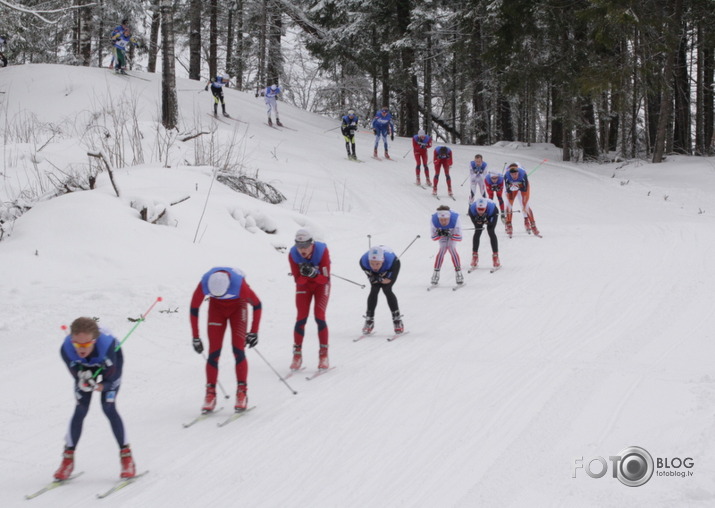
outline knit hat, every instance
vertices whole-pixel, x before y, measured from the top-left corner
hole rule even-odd
[[[450,218],[451,214],[450,210],[438,210],[437,213],[438,218],[442,219],[446,219]]]
[[[418,132],[418,136],[420,137],[424,137],[426,134],[424,130],[422,129],[421,128]]]
[[[484,198],[479,198],[476,202],[476,210],[482,213],[486,211],[488,203],[486,199]]]
[[[313,243],[313,239],[312,235],[308,229],[302,228],[296,232],[295,239],[295,245],[298,247],[307,247]]]
[[[274,84],[269,87],[273,90],[276,90],[277,86],[278,85]]]
[[[382,246],[371,247],[368,256],[369,261],[376,261],[383,262],[385,258],[385,254],[384,249]]]
[[[224,296],[227,292],[230,285],[230,277],[228,273],[224,271],[217,271],[210,275],[208,281],[207,285],[209,290],[210,295],[214,297],[219,297]]]

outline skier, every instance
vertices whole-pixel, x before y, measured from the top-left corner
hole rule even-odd
[[[449,175],[449,170],[453,162],[451,149],[445,146],[439,146],[435,148],[433,157],[434,167],[433,195],[436,196],[440,172],[442,168],[444,169],[445,177],[447,183],[448,193],[450,197],[453,197],[450,173]]]
[[[70,327],[70,334],[66,336],[60,350],[61,355],[75,381],[74,387],[76,402],[74,413],[70,421],[61,465],[54,474],[55,480],[66,480],[71,476],[74,466],[74,458],[75,450],[81,435],[84,420],[88,412],[93,391],[100,392],[102,408],[109,421],[120,450],[121,478],[130,478],[136,476],[136,470],[129,444],[125,441],[125,433],[122,420],[116,409],[116,398],[120,387],[123,364],[123,354],[118,340],[107,332],[100,329],[93,318],[81,317],[74,320]]]
[[[262,310],[262,303],[245,280],[245,274],[237,268],[225,267],[214,267],[203,275],[193,294],[190,305],[190,322],[192,333],[192,344],[195,351],[200,354],[205,350],[199,332],[199,310],[205,296],[209,296],[208,319],[208,356],[206,364],[206,394],[202,409],[204,413],[214,411],[216,404],[216,389],[219,360],[226,328],[230,323],[232,348],[235,360],[235,371],[237,382],[237,390],[234,411],[239,412],[247,409],[247,383],[248,367],[245,351],[246,345],[250,349],[258,344],[258,333]],[[247,334],[247,303],[252,306],[253,312],[251,331]]]
[[[487,193],[489,199],[493,201],[495,194],[499,203],[500,215],[503,222],[504,220],[504,201],[502,195],[504,184],[504,178],[502,174],[491,171],[484,176],[484,181]]]
[[[439,250],[434,263],[434,270],[431,283],[434,286],[438,284],[440,276],[440,271],[446,252],[449,251],[456,273],[456,281],[457,285],[462,285],[464,280],[461,270],[461,264],[459,255],[456,246],[456,242],[462,241],[462,232],[459,214],[450,210],[448,205],[442,205],[437,208],[437,212],[432,215],[430,224],[431,228],[431,240],[439,242]]]
[[[516,161],[508,166],[508,171],[504,177],[504,184],[506,188],[506,196],[508,200],[506,207],[506,233],[510,238],[513,232],[512,223],[512,208],[516,197],[520,193],[522,204],[522,212],[524,215],[524,222],[527,233],[531,234],[540,235],[539,231],[536,226],[532,210],[529,204],[530,191],[530,187],[526,171],[518,165]]]
[[[477,187],[479,187],[479,196],[483,198],[486,197],[484,174],[487,167],[487,163],[483,161],[483,158],[481,154],[476,154],[473,161],[470,161],[470,196],[469,203],[471,204],[477,196]]]
[[[282,89],[276,84],[274,84],[267,87],[262,93],[265,97],[265,102],[267,107],[268,123],[269,127],[273,125],[271,117],[271,111],[275,109],[276,125],[279,126],[283,126],[279,119],[279,114],[277,106],[277,97],[282,93]]]
[[[385,246],[381,245],[372,248],[361,257],[359,263],[361,268],[367,276],[371,286],[367,301],[367,308],[364,326],[362,330],[363,334],[370,334],[374,327],[374,314],[380,290],[384,293],[392,315],[395,334],[403,333],[404,327],[400,313],[397,299],[392,290],[400,269],[400,261],[393,251]]]
[[[205,91],[208,91],[210,85],[214,101],[214,116],[217,117],[217,112],[219,101],[221,105],[223,116],[228,118],[230,115],[226,111],[224,99],[223,86],[230,87],[230,77],[227,75],[218,75],[217,77],[211,78],[205,87]]]
[[[120,25],[115,28],[111,34],[111,38],[113,45],[113,49],[114,67],[115,73],[122,74],[126,74],[125,70],[126,64],[126,52],[130,45],[130,44],[137,45],[137,41],[131,35],[131,31],[127,19],[123,19]]]
[[[482,197],[470,204],[468,214],[475,228],[472,245],[472,257],[470,265],[470,270],[477,268],[478,262],[478,253],[480,241],[480,237],[485,226],[490,239],[492,252],[493,268],[500,268],[500,262],[498,252],[498,242],[495,229],[499,217],[499,213],[495,203]]]
[[[326,321],[326,312],[330,291],[330,260],[329,251],[325,243],[314,241],[311,232],[302,228],[295,233],[295,244],[289,251],[289,263],[296,285],[296,303],[297,315],[294,330],[294,336],[293,357],[290,369],[297,370],[301,368],[302,362],[302,348],[305,331],[305,327],[309,313],[311,301],[314,301],[314,316],[318,327],[319,349],[319,358],[318,369],[329,369],[328,350],[329,340],[328,327]]]
[[[355,148],[355,133],[358,127],[358,117],[353,109],[349,109],[346,115],[342,117],[341,132],[344,136],[348,159],[357,160]]]
[[[428,161],[428,150],[432,145],[432,140],[430,136],[426,135],[425,131],[420,129],[417,135],[413,136],[412,140],[413,144],[413,152],[416,162],[415,172],[416,174],[416,184],[421,186],[420,177],[420,165],[422,165],[424,169],[425,181],[429,185],[430,181]]]
[[[387,137],[390,136],[391,140],[394,140],[394,124],[392,119],[392,115],[388,107],[384,107],[376,113],[372,123],[373,132],[375,135],[374,151],[373,156],[375,158],[379,158],[377,152],[380,140],[382,139],[384,144],[384,157],[389,159],[388,144]]]

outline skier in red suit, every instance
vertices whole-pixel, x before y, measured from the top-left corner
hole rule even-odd
[[[428,161],[428,150],[432,145],[432,140],[430,136],[426,134],[424,130],[419,130],[417,135],[413,136],[412,142],[413,144],[413,152],[416,162],[415,172],[416,174],[416,184],[420,186],[420,165],[422,165],[424,169],[425,181],[429,186],[430,180]]]
[[[445,146],[439,146],[435,148],[433,157],[434,169],[433,191],[433,195],[437,195],[437,190],[440,172],[443,167],[444,170],[446,183],[447,183],[448,192],[449,196],[453,196],[449,171],[453,163],[452,154],[452,150]]]
[[[193,294],[190,305],[190,320],[193,340],[192,344],[196,352],[200,354],[204,349],[199,333],[199,309],[205,297],[209,296],[208,327],[209,354],[206,365],[206,397],[202,409],[203,413],[213,411],[216,405],[216,386],[218,374],[218,364],[225,332],[229,323],[231,327],[231,340],[235,362],[235,371],[238,384],[235,407],[236,412],[245,410],[247,406],[247,380],[248,368],[245,352],[246,344],[250,348],[258,344],[258,332],[262,310],[261,301],[247,283],[243,272],[239,269],[227,267],[215,267],[205,273]],[[253,307],[253,318],[250,331],[247,335],[247,303]]]
[[[295,238],[295,245],[290,249],[289,260],[291,271],[296,283],[296,302],[297,314],[294,332],[293,360],[290,367],[292,371],[300,369],[302,364],[302,348],[306,324],[310,310],[310,304],[314,299],[314,316],[318,327],[319,349],[319,369],[325,369],[329,368],[328,353],[328,327],[326,321],[326,312],[330,291],[330,258],[328,249],[325,243],[315,242],[310,232],[306,229],[298,229]]]

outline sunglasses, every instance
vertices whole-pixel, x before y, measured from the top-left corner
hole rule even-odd
[[[511,173],[518,173],[518,169],[514,168],[513,168],[508,171]]]
[[[77,349],[86,349],[91,347],[96,343],[96,339],[90,340],[92,341],[82,343],[78,342],[72,341],[73,346]]]

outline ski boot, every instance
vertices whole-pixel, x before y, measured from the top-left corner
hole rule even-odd
[[[268,124],[269,126],[273,126],[273,123],[271,118],[269,116],[268,120]]]
[[[216,388],[215,384],[206,384],[206,393],[204,402],[202,408],[202,413],[206,413],[210,412],[214,410],[216,406]]]
[[[230,118],[230,115],[225,111],[222,112],[222,113],[224,117]]]
[[[283,125],[277,117],[276,121],[276,125],[282,127],[283,127]]]
[[[397,310],[392,312],[393,326],[394,324],[394,331],[396,334],[400,334],[404,332],[404,327],[403,322],[401,319],[400,311],[398,310]]]
[[[65,447],[63,454],[63,458],[60,466],[54,474],[54,479],[59,481],[63,481],[68,479],[71,475],[73,471],[74,467],[74,454],[75,450],[70,448]]]
[[[234,408],[235,412],[240,412],[246,410],[247,406],[247,387],[245,383],[239,382],[237,387],[236,400]]]
[[[464,282],[464,277],[462,272],[460,268],[456,268],[455,271],[455,276],[456,284],[461,286]]]
[[[321,370],[325,370],[329,368],[328,351],[328,345],[320,344],[318,369]]]
[[[505,229],[506,233],[510,239],[512,237],[513,231],[512,223],[509,221],[507,221],[505,225]]]
[[[384,154],[384,158],[388,159],[392,158],[389,155],[388,151],[385,151]]]
[[[378,155],[377,149],[375,147],[373,154],[373,158],[379,158]]]
[[[120,478],[131,478],[136,476],[136,471],[135,464],[133,460],[131,451],[129,445],[125,445],[120,451],[120,459],[121,469]]]
[[[471,261],[470,265],[470,269],[476,269],[478,265],[478,254],[477,252],[473,252]]]
[[[302,355],[301,346],[294,345],[293,350],[293,356],[292,361],[290,366],[290,370],[295,371],[300,369],[302,365]]]
[[[494,268],[498,268],[501,267],[498,253],[494,252],[492,256],[493,262],[493,266]]]
[[[374,328],[374,317],[372,316],[365,316],[365,321],[364,325],[362,329],[362,333],[365,335],[371,334]]]
[[[440,275],[440,271],[439,269],[435,269],[432,276],[431,280],[431,284],[432,286],[436,286],[439,282]]]
[[[530,234],[532,233],[532,230],[530,221],[527,216],[527,218],[524,219],[524,223],[526,230],[527,233]]]
[[[534,221],[532,221],[531,224],[531,229],[534,235],[539,236],[540,236],[540,233],[536,226]]]

